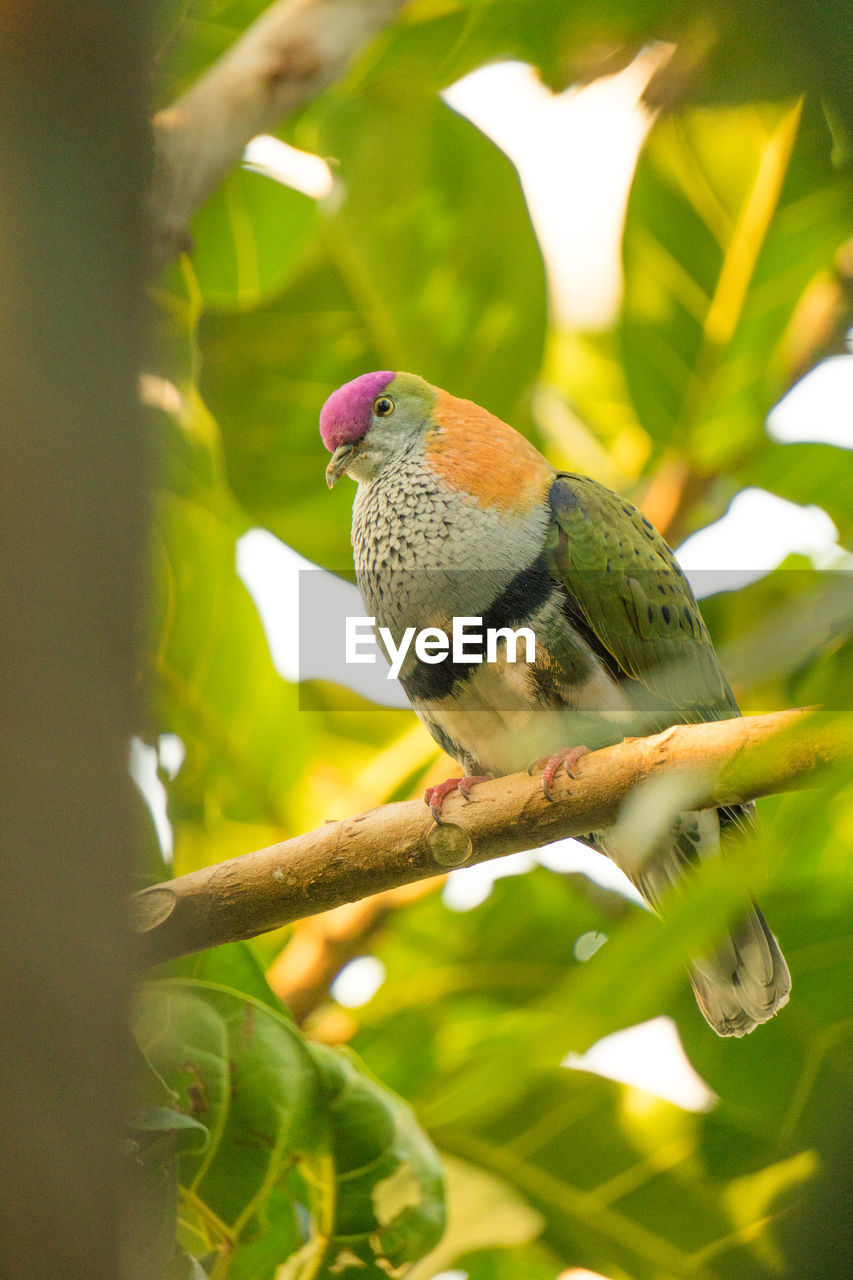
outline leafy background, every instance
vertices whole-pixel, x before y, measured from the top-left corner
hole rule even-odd
[[[154,493],[146,741],[156,747],[181,739],[182,762],[159,755],[175,849],[167,867],[152,827],[144,881],[230,857],[369,806],[412,795],[450,768],[412,716],[317,683],[308,710],[274,665],[256,606],[235,570],[237,541],[251,527],[265,528],[317,565],[344,573],[350,564],[348,487],[326,493],[316,415],[331,389],[368,368],[409,368],[511,420],[555,460],[619,483],[677,542],[718,519],[748,486],[825,509],[848,546],[853,532],[853,452],[827,443],[778,444],[764,430],[768,411],[803,373],[842,347],[851,316],[853,94],[845,54],[849,5],[609,3],[414,0],[339,82],[280,130],[284,141],[331,159],[336,186],[319,201],[246,169],[233,173],[194,220],[194,250],[155,284],[156,331],[144,388],[160,471]],[[152,1265],[173,1275],[239,1278],[434,1276],[449,1268],[471,1280],[548,1279],[583,1266],[612,1279],[847,1275],[851,1198],[853,793],[848,775],[821,790],[763,801],[757,847],[699,875],[664,927],[617,893],[544,867],[499,883],[467,914],[451,910],[437,888],[400,894],[171,966],[142,991],[137,1018],[141,1104],[127,1140],[151,1216]],[[543,260],[514,168],[494,144],[438,96],[462,75],[495,59],[526,59],[554,90],[619,69],[652,41],[676,42],[646,91],[660,111],[638,158],[621,242],[625,292],[606,331],[571,331],[550,307]],[[817,701],[850,705],[850,594],[844,574],[822,574],[800,556],[742,590],[711,596],[702,607],[746,713]],[[782,1016],[743,1042],[719,1042],[700,1019],[682,972],[685,955],[715,934],[753,891],[781,937],[794,977],[794,997]],[[718,1099],[701,1113],[560,1062],[611,1032],[663,1013],[674,1019],[689,1058]],[[237,37],[262,6],[255,0],[161,3],[153,106],[165,105]],[[386,979],[367,1005],[344,1010],[328,991],[346,961],[369,953],[381,960]],[[608,938],[591,959],[578,939]]]

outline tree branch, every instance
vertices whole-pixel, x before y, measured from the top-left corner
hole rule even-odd
[[[233,166],[238,163],[246,145],[255,135],[272,129],[342,75],[351,59],[394,17],[406,0],[275,0],[221,58],[173,104],[154,116],[155,162],[150,195],[154,263],[160,267],[188,246],[188,222]]]
[[[457,793],[448,797],[442,811],[445,821],[437,827],[421,800],[390,804],[325,826],[317,830],[141,891],[132,900],[132,923],[139,937],[143,962],[155,963],[237,939],[244,939],[331,908],[447,871],[614,825],[624,801],[642,785],[667,775],[689,782],[691,808],[734,803],[806,786],[832,765],[853,760],[853,719],[833,720],[813,712],[796,710],[712,723],[674,726],[652,737],[632,739],[584,757],[577,779],[557,775],[553,804],[545,800],[539,778],[520,773],[477,785],[468,803]]]

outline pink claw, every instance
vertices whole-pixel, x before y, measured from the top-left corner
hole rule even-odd
[[[580,745],[570,748],[565,748],[549,756],[542,757],[534,761],[529,767],[528,771],[531,775],[539,769],[543,769],[542,784],[542,790],[547,800],[552,802],[554,798],[551,789],[552,784],[561,766],[565,768],[568,777],[573,779],[577,777],[575,770],[578,762],[584,755],[589,753],[589,748],[584,745]]]
[[[461,778],[452,778],[426,789],[424,795],[424,800],[430,809],[434,820],[439,826],[443,823],[440,815],[443,802],[446,796],[457,789],[466,801],[471,801],[470,792],[471,787],[478,783],[490,780],[488,776],[466,776]]]

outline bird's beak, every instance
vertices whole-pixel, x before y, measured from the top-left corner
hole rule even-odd
[[[334,452],[325,472],[326,481],[329,488],[333,488],[347,468],[356,446],[355,442],[340,445]]]

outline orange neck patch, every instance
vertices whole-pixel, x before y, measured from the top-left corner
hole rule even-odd
[[[554,469],[525,437],[491,413],[474,403],[438,390],[434,410],[435,426],[426,443],[425,458],[430,467],[448,486],[470,495],[481,507],[495,507],[524,514],[543,502],[549,485],[555,473]]]

